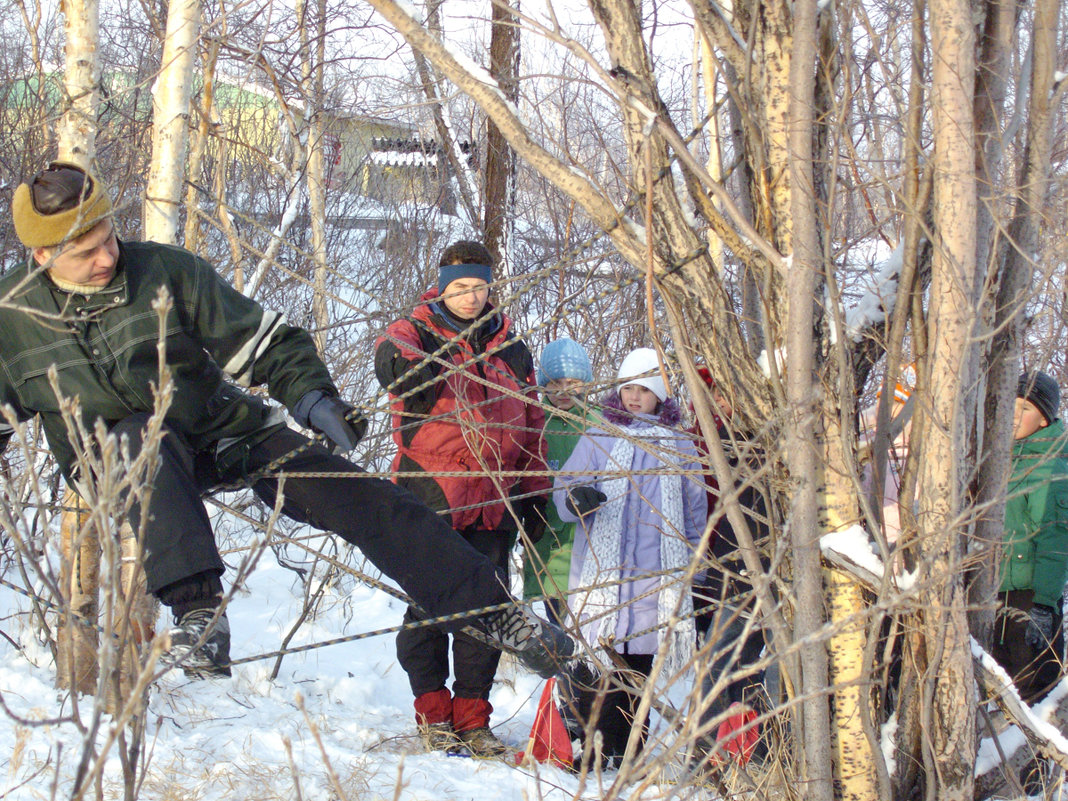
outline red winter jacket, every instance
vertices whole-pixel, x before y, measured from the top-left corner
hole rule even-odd
[[[425,356],[423,340],[433,353],[457,336],[434,301],[439,293],[435,287],[423,295],[411,318],[396,319],[376,343],[375,364],[377,380],[390,392],[395,443],[399,449],[392,468],[400,472],[470,471],[470,475],[459,477],[398,477],[397,483],[409,489],[434,510],[451,509],[454,529],[515,530],[515,520],[500,499],[509,494],[547,493],[552,484],[548,476],[497,476],[496,471],[545,471],[544,413],[539,405],[532,356],[523,341],[510,335],[511,320],[501,312],[495,313],[466,338],[456,340],[439,358],[455,366],[447,368],[439,362],[419,367]],[[417,392],[409,392],[430,380],[435,383]]]

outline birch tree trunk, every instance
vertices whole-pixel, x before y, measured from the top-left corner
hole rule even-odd
[[[65,51],[64,90],[69,104],[60,120],[58,136],[58,154],[60,159],[89,169],[95,157],[95,149],[99,100],[100,66],[97,55],[99,39],[99,8],[97,0],[66,0],[62,5],[64,16]]]
[[[58,630],[57,663],[57,686],[81,693],[92,693],[95,689],[98,673],[97,651],[99,640],[96,629],[87,623],[95,623],[98,611],[99,587],[100,544],[94,529],[82,530],[84,504],[75,492],[67,491],[64,497],[64,509],[61,520],[62,588],[66,595],[64,603],[75,618],[67,616]],[[97,0],[69,0],[63,4],[65,43],[64,89],[69,102],[58,127],[58,159],[90,169],[95,152],[100,73],[98,56],[99,34],[99,9]]]
[[[314,15],[314,51],[309,35],[310,19],[308,3],[298,2],[297,13],[300,25],[302,86],[305,101],[306,151],[307,164],[306,179],[311,235],[313,270],[313,287],[312,316],[317,330],[312,333],[319,353],[324,354],[327,323],[326,282],[327,277],[323,146],[323,67],[325,56],[325,28],[326,0],[317,0]]]
[[[963,571],[965,534],[965,479],[974,465],[967,464],[967,428],[976,410],[966,399],[975,376],[968,373],[977,321],[974,304],[976,279],[976,203],[974,113],[975,42],[967,0],[932,0],[929,13],[932,51],[932,115],[934,131],[934,219],[936,235],[928,319],[931,335],[926,356],[927,392],[920,405],[924,436],[923,451],[918,469],[918,539],[921,630],[924,638],[922,699],[925,762],[938,768],[927,772],[928,796],[943,799],[972,799],[975,752],[975,688],[970,649]]]
[[[152,152],[144,206],[144,239],[169,244],[177,243],[180,204],[185,179],[191,92],[201,15],[201,0],[172,0],[169,7],[160,73],[153,88]]]
[[[84,504],[75,492],[69,490],[64,497],[64,510],[61,523],[61,587],[66,596],[63,601],[68,612],[57,631],[57,686],[83,694],[92,694],[96,688],[98,673],[97,651],[99,639],[95,625],[99,609],[99,588],[100,544],[93,528],[85,529],[83,525],[87,517]]]

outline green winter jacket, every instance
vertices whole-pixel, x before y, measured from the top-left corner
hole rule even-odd
[[[572,546],[576,524],[563,522],[559,516],[555,504],[550,502],[546,508],[547,527],[544,535],[534,546],[536,559],[528,553],[524,553],[524,597],[529,598],[542,595],[564,596],[568,588]],[[590,425],[598,422],[600,418],[588,405],[584,410],[577,405],[568,412],[572,416],[581,416],[582,420],[574,420],[559,413],[546,401],[547,416],[544,431],[544,437],[547,448],[547,463],[549,471],[557,471],[565,464],[581,437]]]
[[[39,414],[49,445],[65,476],[71,478],[75,456],[48,373],[54,367],[61,396],[78,397],[82,424],[91,432],[97,417],[110,427],[130,414],[153,411],[152,386],[159,382],[157,346],[160,320],[152,304],[165,286],[173,303],[166,317],[166,361],[173,375],[174,395],[165,420],[197,452],[224,440],[242,439],[284,422],[276,409],[238,387],[267,383],[270,395],[290,408],[308,391],[316,388],[336,395],[335,387],[307,332],[285,324],[281,315],[266,310],[225,283],[208,262],[183,249],[158,243],[119,242],[120,254],[115,277],[105,289],[88,295],[58,289],[33,260],[0,278],[0,296],[10,303],[0,310],[0,403],[10,404],[20,422]],[[13,431],[7,424],[0,426],[0,450],[5,447]]]
[[[1055,607],[1062,594],[1068,574],[1068,461],[1065,457],[1065,429],[1062,421],[1058,420],[1028,437],[1013,442],[1013,466],[1008,488],[1005,524],[1005,555],[1002,563],[1000,591],[1034,589],[1034,603]]]

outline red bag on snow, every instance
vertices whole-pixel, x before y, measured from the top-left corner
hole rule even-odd
[[[526,751],[516,755],[517,764],[531,758],[542,763],[551,762],[561,767],[570,768],[574,758],[570,737],[553,697],[553,689],[556,679],[551,678],[546,681],[540,700]]]
[[[739,703],[732,706],[738,710],[720,724],[717,733],[717,742],[723,745],[725,751],[738,760],[741,765],[745,765],[750,759],[760,738],[758,716],[754,710],[742,707]]]

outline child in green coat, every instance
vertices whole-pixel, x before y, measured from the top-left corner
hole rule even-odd
[[[1041,698],[1060,680],[1064,651],[1062,595],[1068,570],[1068,461],[1065,457],[1065,428],[1057,416],[1061,390],[1050,376],[1040,371],[1020,375],[1017,391],[1011,476],[1009,481],[997,612],[992,655],[1011,674],[1023,700],[1032,704]]]
[[[543,351],[537,377],[548,402],[544,435],[547,448],[547,465],[550,470],[559,470],[567,460],[589,425],[599,419],[583,399],[593,378],[589,356],[582,346],[568,337],[551,341]],[[546,511],[547,527],[544,536],[524,553],[524,598],[546,595],[545,607],[549,618],[563,625],[567,607],[566,597],[575,524],[561,521],[554,504],[550,503]]]

